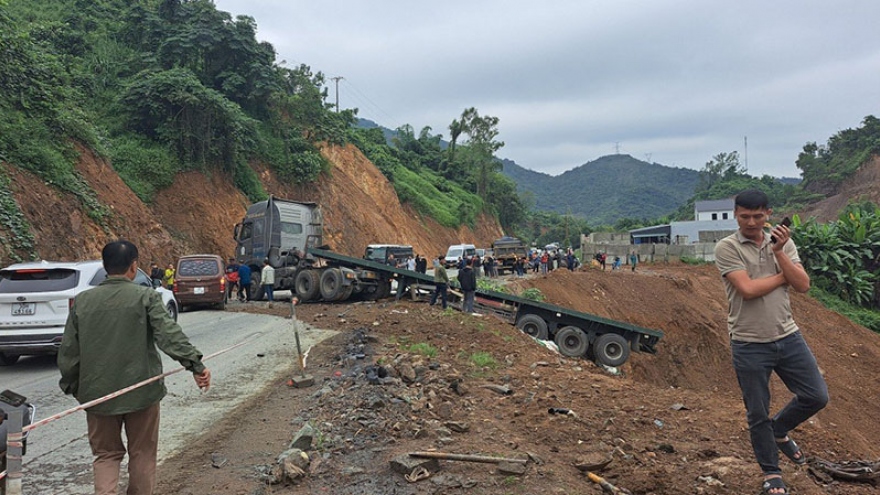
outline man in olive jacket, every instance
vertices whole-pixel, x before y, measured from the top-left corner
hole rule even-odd
[[[102,250],[103,265],[109,276],[100,285],[77,296],[69,314],[58,356],[58,366],[61,373],[60,387],[65,394],[71,394],[83,404],[162,373],[161,359],[157,347],[191,371],[198,386],[206,390],[210,385],[210,372],[201,361],[202,355],[189,341],[179,325],[170,318],[157,291],[132,283],[137,271],[138,248],[127,240],[108,243]],[[159,403],[166,393],[164,382],[159,380],[87,409],[87,420],[89,441],[95,458],[93,462],[96,495],[116,494],[121,462],[126,452],[121,436],[121,428],[125,426],[129,458],[129,478],[128,495],[150,495],[155,485],[159,422]]]

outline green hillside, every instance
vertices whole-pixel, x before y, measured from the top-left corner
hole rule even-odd
[[[573,215],[587,219],[591,225],[610,225],[623,218],[657,218],[673,212],[692,197],[699,182],[699,171],[670,167],[638,160],[629,155],[609,155],[587,163],[557,176],[553,176],[528,170],[508,160],[504,161],[503,172],[517,183],[517,190],[531,196],[535,203],[535,209]]]

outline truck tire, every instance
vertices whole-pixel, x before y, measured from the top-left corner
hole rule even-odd
[[[336,300],[340,302],[348,300],[351,296],[354,291],[354,284],[347,285],[349,286],[344,286]]]
[[[515,326],[523,332],[539,340],[548,340],[548,326],[546,321],[538,315],[532,314],[527,314],[520,317]]]
[[[390,281],[380,281],[378,286],[377,293],[377,299],[383,299],[389,297],[392,291],[392,289]]]
[[[320,282],[318,273],[314,270],[306,269],[308,270],[302,270],[296,275],[295,282],[295,292],[297,296],[301,301],[306,302],[316,300],[320,293]]]
[[[344,287],[343,282],[344,280],[342,272],[337,268],[330,268],[323,271],[320,278],[320,293],[322,298],[326,301],[334,301],[337,299]]]
[[[613,333],[606,333],[598,337],[593,344],[593,352],[595,356],[595,360],[600,364],[611,367],[615,367],[620,366],[626,362],[630,354],[630,348],[629,343],[623,336]]]
[[[262,301],[265,295],[263,287],[261,283],[261,276],[258,270],[254,270],[251,276],[251,301]]]
[[[554,340],[561,354],[568,357],[581,357],[585,355],[589,347],[589,337],[580,328],[573,326],[565,326],[556,332]]]

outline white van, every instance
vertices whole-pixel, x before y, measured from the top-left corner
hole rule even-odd
[[[472,244],[460,244],[458,245],[451,245],[448,250],[445,257],[444,264],[447,268],[456,266],[460,258],[469,257],[473,257],[476,253],[476,247]]]

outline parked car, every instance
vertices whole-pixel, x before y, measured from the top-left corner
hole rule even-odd
[[[0,367],[15,364],[21,355],[56,354],[60,345],[70,307],[77,295],[100,284],[107,275],[100,260],[77,262],[55,262],[45,261],[14,264],[0,271]],[[176,321],[179,313],[178,304],[171,291],[160,287],[155,289],[162,295],[163,302],[171,317]],[[134,281],[140,285],[153,288],[152,282],[146,273],[139,268]]]
[[[174,293],[181,307],[200,304],[208,304],[213,305],[218,309],[225,309],[228,298],[226,287],[225,263],[222,257],[210,254],[185,255],[178,260],[175,274]]]
[[[456,266],[459,260],[464,257],[473,257],[477,251],[473,244],[461,244],[457,245],[453,245],[449,246],[444,262],[445,267],[448,268]]]

